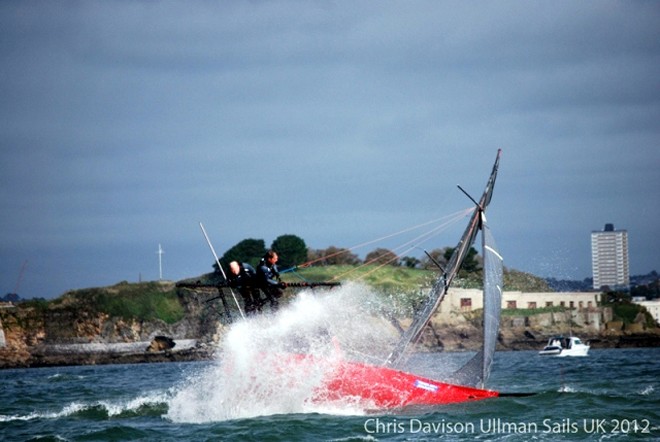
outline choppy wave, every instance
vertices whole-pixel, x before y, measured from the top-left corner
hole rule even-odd
[[[648,385],[650,386],[647,386],[638,392],[641,395],[647,396],[652,394],[655,390],[653,385]]]
[[[566,363],[563,377],[556,374],[557,362],[537,359],[534,352],[503,352],[496,355],[491,387],[502,391],[537,392],[529,397],[504,397],[491,400],[457,404],[401,414],[365,414],[359,406],[326,406],[306,402],[305,390],[294,390],[291,395],[272,398],[283,390],[265,388],[267,384],[254,386],[245,398],[233,398],[229,389],[224,394],[216,389],[234,381],[239,390],[249,385],[248,377],[225,376],[222,361],[197,363],[143,364],[132,366],[104,366],[8,371],[6,384],[0,391],[0,431],[3,441],[44,440],[153,440],[179,442],[186,440],[268,440],[279,441],[356,440],[485,440],[499,441],[556,440],[628,440],[633,436],[647,440],[658,436],[660,417],[660,398],[655,374],[659,366],[659,348],[641,351],[593,350],[588,360]],[[475,432],[462,434],[421,434],[411,430],[410,421],[430,425],[474,425]],[[428,354],[419,356],[428,369],[443,365],[446,358],[457,358],[460,354]],[[629,367],[645,362],[650,367],[643,379],[629,377]],[[604,430],[597,434],[585,432],[583,423],[604,422]],[[493,418],[507,425],[500,434],[486,433]],[[516,434],[510,428],[536,426],[536,433]],[[367,422],[381,424],[380,434],[368,434]],[[546,433],[546,423],[560,432]],[[265,376],[270,373],[265,367],[258,366]],[[637,433],[623,435],[621,428]],[[259,364],[248,357],[246,363]],[[227,398],[226,403],[212,402]]]
[[[559,388],[558,392],[563,393],[575,393],[579,391],[574,387],[567,385],[563,385]]]
[[[64,406],[61,410],[55,411],[35,411],[27,414],[7,415],[0,415],[0,422],[27,421],[42,419],[47,419],[54,420],[71,417],[77,417],[94,420],[99,420],[128,417],[133,416],[161,416],[167,412],[167,395],[163,394],[155,394],[150,396],[143,396],[131,399],[114,401],[104,400],[95,401],[87,403],[83,402],[72,402]]]
[[[68,373],[56,373],[47,377],[48,381],[53,382],[67,382],[73,380],[81,380],[85,379],[85,375],[75,375]]]
[[[581,394],[595,397],[610,398],[619,398],[623,399],[638,396],[652,396],[656,391],[653,385],[649,385],[629,391],[630,390],[626,390],[607,388],[602,388],[587,387],[572,385],[563,385],[555,392],[566,394]]]

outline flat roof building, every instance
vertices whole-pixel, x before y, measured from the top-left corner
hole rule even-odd
[[[628,236],[626,230],[615,230],[613,224],[606,224],[602,231],[592,231],[591,236],[592,262],[593,286],[594,290],[601,290],[606,287],[612,290],[623,290],[628,291],[630,287],[628,246]]]
[[[648,312],[652,315],[656,323],[660,324],[660,299],[656,299],[652,300],[646,300],[635,302],[638,304],[646,308]]]

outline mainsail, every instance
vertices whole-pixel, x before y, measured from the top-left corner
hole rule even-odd
[[[483,283],[484,287],[483,296],[483,328],[484,334],[482,348],[477,354],[451,376],[449,380],[458,384],[482,388],[488,378],[494,355],[498,334],[500,318],[503,281],[503,259],[497,250],[494,239],[486,223],[485,216],[482,212],[482,239],[484,266]]]
[[[491,200],[498,169],[501,150],[499,150],[490,176],[483,193],[469,221],[468,225],[452,255],[445,270],[436,280],[423,307],[415,313],[412,324],[404,333],[392,352],[384,364],[396,368],[402,365],[409,347],[420,339],[423,330],[442,301],[452,281],[458,272],[474,241],[479,230],[487,231],[484,213]],[[493,259],[486,259],[486,243],[494,252],[495,250],[484,235],[484,296],[489,299],[492,291],[490,287],[495,281],[494,277],[486,277],[489,273],[486,268]],[[494,352],[495,341],[486,348],[486,339],[485,337],[481,360],[490,352],[488,359],[492,362],[492,352]],[[467,369],[464,365],[455,375],[465,379],[468,384],[475,380],[466,378],[475,376],[464,376],[460,373],[472,372],[476,370]],[[479,383],[483,383],[485,379],[484,370],[490,370],[490,362],[478,365],[482,368]],[[491,328],[495,325],[495,340],[497,336],[497,327],[499,327],[499,310],[497,316],[497,324],[493,324],[492,318],[483,326]],[[484,322],[489,314],[484,313]],[[486,312],[486,300],[484,300],[484,309]],[[502,266],[501,256],[498,264]],[[497,308],[501,306],[498,301]],[[494,255],[500,256],[495,251]],[[500,289],[502,285],[500,281],[499,285]]]

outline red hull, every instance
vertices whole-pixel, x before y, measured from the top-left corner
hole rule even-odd
[[[384,367],[348,361],[339,361],[333,364],[333,369],[328,372],[316,394],[314,400],[320,402],[353,401],[366,404],[369,408],[382,409],[394,409],[418,406],[431,406],[473,401],[496,397],[500,394],[496,391],[486,390],[440,382],[413,374]],[[300,363],[315,365],[319,361],[307,356],[298,355],[295,359]]]

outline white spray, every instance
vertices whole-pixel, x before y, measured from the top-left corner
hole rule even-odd
[[[175,392],[169,403],[168,419],[178,422],[205,422],[277,414],[318,412],[336,414],[362,414],[364,405],[347,401],[340,404],[317,401],[324,377],[341,358],[380,363],[397,337],[394,328],[378,316],[379,300],[366,286],[350,284],[329,291],[317,292],[301,291],[292,302],[275,314],[265,314],[233,324],[221,344],[218,360],[200,373],[193,374]],[[290,363],[292,355],[310,355],[314,362]]]

